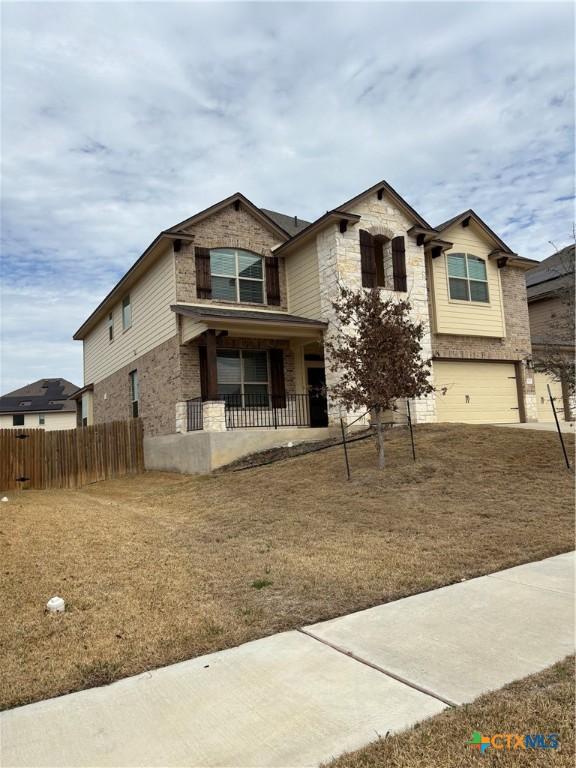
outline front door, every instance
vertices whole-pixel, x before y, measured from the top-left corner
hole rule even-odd
[[[320,367],[307,367],[307,379],[309,396],[310,422],[310,427],[326,427],[328,423],[327,400],[325,386],[325,369]]]

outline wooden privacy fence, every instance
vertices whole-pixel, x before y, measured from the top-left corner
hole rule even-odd
[[[16,428],[0,430],[0,490],[24,489],[76,488],[90,483],[144,470],[142,422],[139,418],[126,421],[117,421],[69,430],[46,431],[41,429],[24,429]]]

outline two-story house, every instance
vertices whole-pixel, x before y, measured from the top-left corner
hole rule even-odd
[[[164,435],[198,429],[222,431],[250,427],[322,427],[339,420],[340,410],[329,394],[335,375],[330,371],[323,341],[334,328],[332,303],[340,281],[353,288],[378,287],[388,296],[409,297],[415,318],[425,321],[428,331],[423,341],[423,357],[431,359],[436,393],[412,404],[416,421],[510,422],[536,419],[533,379],[529,368],[531,351],[524,272],[536,263],[517,256],[471,209],[434,228],[385,182],[380,182],[311,223],[257,207],[239,192],[160,233],[74,335],[84,343],[84,411],[96,422],[141,415],[147,435]]]

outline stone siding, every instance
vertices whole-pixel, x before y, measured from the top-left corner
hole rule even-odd
[[[317,247],[320,276],[321,305],[323,318],[330,323],[327,335],[333,334],[335,327],[335,317],[331,302],[337,294],[339,282],[354,290],[361,289],[362,283],[359,232],[362,228],[374,235],[382,235],[390,240],[398,235],[404,237],[406,253],[407,293],[399,293],[387,288],[381,288],[382,297],[394,299],[407,298],[412,306],[412,316],[415,321],[424,323],[426,332],[421,342],[423,359],[429,359],[432,355],[424,248],[416,244],[416,239],[407,235],[407,231],[414,223],[386,197],[379,201],[375,192],[370,198],[365,198],[349,209],[351,213],[359,214],[362,218],[358,224],[350,225],[345,233],[341,233],[336,224],[317,235]],[[433,395],[415,400],[412,408],[414,420],[420,422],[435,422],[435,399]],[[390,248],[385,249],[385,276],[388,286],[392,281],[392,270]],[[332,423],[340,418],[340,409],[336,403],[329,401],[329,417]],[[326,364],[327,390],[337,382],[337,374],[330,371],[328,358]]]
[[[276,234],[262,224],[241,204],[237,212],[232,204],[226,208],[199,222],[183,230],[193,237],[193,241],[182,241],[180,251],[175,252],[176,286],[177,301],[185,303],[213,303],[212,299],[199,299],[196,294],[194,246],[209,248],[224,247],[248,250],[267,258],[272,256],[272,248],[281,244],[283,240]],[[281,256],[279,260],[279,276],[281,305],[271,305],[273,309],[287,309],[286,274],[284,260]],[[218,304],[230,303],[232,306],[253,308],[255,306],[264,307],[269,305],[244,304],[217,300]]]

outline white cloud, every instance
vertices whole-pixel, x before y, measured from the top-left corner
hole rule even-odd
[[[3,224],[2,391],[45,375],[64,375],[81,384],[80,344],[71,340],[73,331],[159,231],[239,189],[257,204],[312,219],[384,177],[433,224],[471,206],[521,254],[543,259],[550,252],[549,239],[560,245],[569,240],[573,218],[573,6],[559,3],[292,3],[263,4],[175,3],[32,4],[24,2],[4,5],[3,130]]]

